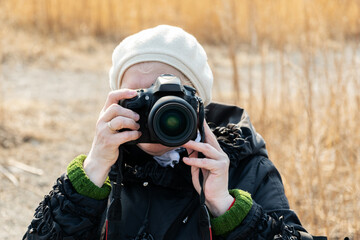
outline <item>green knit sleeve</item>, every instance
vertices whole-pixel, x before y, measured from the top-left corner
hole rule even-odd
[[[68,177],[72,184],[75,190],[80,194],[94,199],[101,200],[107,198],[111,190],[111,186],[109,178],[106,179],[102,187],[100,188],[93,183],[88,177],[85,172],[83,167],[83,163],[86,159],[86,155],[78,155],[75,159],[71,161],[67,168],[67,173]]]
[[[218,236],[227,234],[234,230],[238,226],[239,226],[250,210],[252,206],[253,202],[250,193],[237,189],[229,190],[230,195],[231,195],[235,198],[235,202],[233,206],[226,212],[222,215],[216,218],[212,218],[211,220],[212,232]]]

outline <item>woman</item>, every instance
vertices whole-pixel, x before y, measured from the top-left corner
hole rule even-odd
[[[110,85],[112,89],[100,114],[96,127],[96,132],[92,146],[87,156],[81,155],[74,159],[69,165],[66,173],[59,178],[51,191],[40,204],[30,225],[23,239],[307,239],[312,239],[301,225],[295,213],[290,210],[279,173],[268,158],[264,140],[256,133],[244,111],[237,107],[211,103],[211,93],[213,78],[204,49],[193,36],[176,27],[161,25],[130,36],[123,40],[113,52],[113,64],[110,70]],[[205,122],[199,129],[198,137],[180,146],[170,147],[157,143],[139,143],[131,146],[125,143],[141,138],[139,114],[118,104],[122,100],[137,96],[135,89],[145,89],[150,87],[161,74],[171,74],[181,79],[182,85],[192,85],[205,105]],[[114,168],[117,159],[122,159],[123,163]],[[112,180],[112,185],[108,177],[109,172]],[[119,145],[123,150],[119,154]]]

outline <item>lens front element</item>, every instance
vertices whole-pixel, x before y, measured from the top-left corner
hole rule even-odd
[[[191,105],[183,99],[175,96],[166,96],[157,101],[154,105],[150,112],[148,121],[149,123],[149,129],[150,131],[156,139],[158,141],[162,144],[168,146],[179,146],[194,138],[196,136],[197,122],[197,115],[195,111]]]
[[[186,117],[182,111],[180,110],[182,109],[178,109],[174,108],[176,109],[167,109],[169,110],[163,112],[159,119],[160,119],[160,122],[159,127],[162,133],[169,136],[174,137],[178,136],[183,132],[186,130],[187,121]]]

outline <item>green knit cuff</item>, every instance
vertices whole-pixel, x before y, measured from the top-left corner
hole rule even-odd
[[[76,191],[80,194],[97,200],[101,200],[107,198],[111,190],[111,186],[109,178],[106,179],[102,187],[100,188],[93,183],[88,177],[85,172],[83,167],[83,163],[86,159],[86,155],[78,155],[75,159],[71,161],[67,168],[67,175]]]
[[[212,218],[211,220],[212,232],[218,236],[227,234],[232,231],[238,226],[239,226],[250,210],[252,206],[253,202],[250,193],[237,189],[229,190],[230,195],[231,195],[235,198],[235,202],[233,206],[226,212],[222,215],[216,218]]]

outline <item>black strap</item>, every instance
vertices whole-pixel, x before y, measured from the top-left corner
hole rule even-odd
[[[207,208],[205,202],[205,196],[203,187],[203,181],[204,179],[203,174],[201,169],[199,169],[199,182],[201,190],[200,193],[200,207],[199,222],[199,226],[202,237],[202,240],[207,240],[212,239],[211,230],[210,216]],[[201,137],[201,142],[205,142],[205,135],[204,126],[205,114],[203,102],[202,102],[201,98],[198,98],[199,104],[199,129]],[[200,158],[204,158],[205,156],[200,151],[198,154],[199,159]]]
[[[109,177],[112,182],[112,190],[110,200],[108,204],[106,215],[106,239],[108,240],[113,239],[117,239],[119,235],[119,229],[120,229],[119,225],[121,220],[122,210],[121,201],[121,197],[122,185],[121,185],[123,178],[122,172],[123,154],[123,146],[119,145],[119,153],[118,158],[114,166],[116,174]]]

